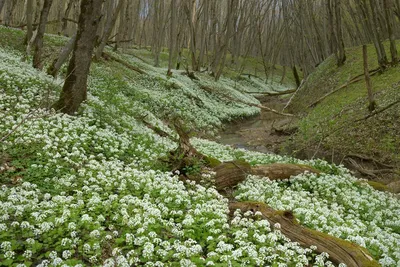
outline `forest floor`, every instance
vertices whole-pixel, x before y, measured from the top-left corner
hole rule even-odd
[[[367,92],[363,75],[362,47],[347,48],[347,60],[343,67],[337,68],[334,55],[318,66],[315,72],[310,75],[291,103],[288,110],[300,115],[301,119],[298,124],[298,130],[283,150],[297,157],[306,158],[319,157],[338,164],[344,164],[358,173],[357,175],[388,184],[400,191],[400,123],[398,123],[400,116],[400,80],[399,76],[400,66],[390,66],[382,73],[376,72],[371,76],[374,95],[377,105],[376,113],[370,114],[368,110]],[[368,49],[369,70],[374,70],[378,68],[376,52],[373,46],[369,44]],[[318,103],[318,99],[339,88],[340,89]],[[354,77],[359,77],[356,82],[349,83]],[[387,42],[385,51],[389,51]]]
[[[66,70],[66,65],[57,80],[31,67],[30,60],[25,58],[23,45],[24,31],[0,27],[0,265],[11,266],[83,265],[130,266],[335,266],[326,253],[320,253],[315,246],[304,247],[286,237],[280,230],[280,224],[272,224],[258,213],[253,211],[229,213],[230,201],[213,186],[216,171],[203,169],[195,162],[183,171],[202,177],[200,183],[181,179],[178,172],[173,172],[166,161],[178,147],[176,125],[177,120],[189,135],[192,145],[202,154],[221,162],[237,160],[247,162],[251,168],[275,163],[305,165],[312,167],[320,174],[304,173],[282,180],[272,180],[252,175],[232,189],[231,196],[235,201],[262,202],[279,211],[289,211],[297,217],[296,224],[352,242],[368,249],[368,253],[383,266],[400,265],[400,199],[393,193],[377,190],[364,180],[355,178],[347,168],[318,159],[306,160],[269,153],[262,153],[220,144],[210,140],[217,137],[226,122],[259,116],[261,102],[248,92],[263,93],[288,89],[276,82],[266,84],[259,79],[248,78],[232,79],[229,74],[217,82],[206,73],[195,73],[199,80],[192,80],[181,71],[174,71],[173,77],[166,77],[166,69],[154,67],[136,56],[149,52],[129,48],[125,53],[106,51],[111,57],[92,64],[88,87],[88,99],[76,116],[60,114],[49,108],[59,95]],[[51,62],[66,41],[63,37],[48,35],[45,41],[47,62]],[[136,72],[127,66],[139,67],[145,74]]]

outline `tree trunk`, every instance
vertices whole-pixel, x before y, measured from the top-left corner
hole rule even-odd
[[[175,34],[176,28],[175,22],[176,18],[176,0],[171,0],[171,18],[170,29],[169,48],[169,56],[168,67],[167,76],[172,76],[173,61],[175,58],[175,50],[176,32]]]
[[[372,88],[372,83],[370,77],[368,63],[368,56],[367,45],[363,45],[363,55],[364,69],[364,73],[366,84],[367,89],[368,93],[368,98],[369,104],[368,108],[370,112],[374,111],[376,107],[376,102],[375,102],[373,93]]]
[[[345,48],[343,38],[342,30],[342,26],[341,9],[340,0],[335,0],[335,9],[336,25],[337,49],[338,47],[337,56],[337,65],[338,67],[343,66],[346,60]]]
[[[87,80],[91,63],[92,55],[95,43],[97,30],[101,16],[101,3],[97,0],[82,0],[81,5],[81,13],[79,17],[77,35],[71,60],[70,60],[67,72],[67,76],[59,100],[54,104],[54,108],[57,110],[71,115],[78,111],[80,104],[87,99]]]
[[[383,0],[385,16],[390,43],[390,48],[392,64],[395,65],[398,63],[398,53],[395,39],[396,39],[395,35],[393,31],[393,23],[392,8],[393,6],[391,1],[389,0]]]
[[[105,47],[114,27],[119,14],[125,0],[119,0],[118,4],[113,13],[109,13],[113,15],[112,16],[111,18],[107,19],[107,24],[106,24],[102,38],[98,48],[97,48],[95,56],[96,60],[100,59]]]
[[[26,11],[27,27],[27,31],[24,43],[26,44],[24,45],[28,45],[32,37],[33,33],[33,0],[27,0],[26,5]],[[1,10],[0,12],[1,14]]]
[[[67,7],[64,13],[63,21],[62,26],[62,31],[63,35],[67,35],[68,20],[69,15],[74,3],[77,1],[75,0],[69,0]]]
[[[283,69],[283,71],[282,76],[280,82],[280,84],[284,84],[283,83],[286,77],[286,67],[284,64]]]
[[[299,87],[301,83],[299,75],[297,69],[295,65],[293,65],[292,70],[295,80],[297,88]]]
[[[2,11],[6,0],[0,0],[0,15]]]
[[[17,3],[17,0],[10,0],[7,2],[6,9],[4,15],[4,24],[5,26],[9,26],[11,25],[11,21],[14,10]],[[6,3],[6,0],[5,1]]]
[[[69,41],[62,50],[58,58],[54,60],[50,67],[48,68],[47,73],[52,76],[55,77],[56,77],[62,65],[67,61],[68,57],[72,51],[73,50],[77,35],[75,34]]]
[[[42,69],[43,67],[42,56],[43,44],[43,40],[45,32],[48,17],[51,6],[53,2],[53,0],[45,0],[43,6],[40,16],[39,26],[38,27],[36,37],[33,44],[34,49],[33,66],[34,67],[38,69]]]
[[[375,35],[376,43],[380,52],[381,56],[378,58],[378,62],[382,69],[384,70],[388,64],[388,62],[386,52],[381,40],[380,36],[380,32],[381,30],[378,18],[378,13],[377,15],[378,10],[376,0],[369,0],[372,16],[372,24],[373,32]]]

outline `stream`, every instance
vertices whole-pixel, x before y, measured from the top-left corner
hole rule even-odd
[[[221,131],[219,137],[216,141],[222,144],[230,145],[236,148],[242,148],[248,150],[256,151],[264,153],[278,153],[279,151],[280,144],[286,140],[287,136],[276,133],[275,128],[278,128],[285,124],[290,123],[291,118],[286,117],[263,110],[261,110],[260,114],[254,117],[246,118],[227,124],[224,130]],[[277,96],[265,96],[258,98],[263,105],[277,110],[281,110],[285,105],[287,100]]]

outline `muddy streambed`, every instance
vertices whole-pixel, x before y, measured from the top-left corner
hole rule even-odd
[[[280,145],[285,141],[288,136],[283,135],[276,131],[276,129],[280,129],[284,125],[290,123],[292,119],[284,116],[283,116],[262,110],[260,114],[256,116],[240,120],[227,124],[224,129],[220,133],[216,141],[222,144],[230,145],[234,147],[266,153],[278,153]],[[286,104],[287,100],[277,96],[268,96],[260,98],[262,105],[281,111]]]

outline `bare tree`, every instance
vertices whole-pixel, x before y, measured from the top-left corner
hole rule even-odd
[[[26,3],[26,9],[27,27],[27,31],[25,41],[25,45],[28,45],[32,37],[33,33],[33,0],[27,0]]]
[[[59,56],[53,62],[49,67],[47,71],[48,74],[54,77],[56,77],[59,72],[60,69],[65,62],[66,62],[74,47],[74,45],[76,41],[77,35],[75,34],[64,47],[61,51]]]
[[[2,11],[5,3],[7,1],[5,0],[0,0],[0,15]]]
[[[43,67],[42,56],[43,44],[43,40],[45,32],[48,17],[50,8],[53,2],[53,0],[44,0],[44,3],[41,11],[39,25],[38,25],[36,37],[33,43],[34,52],[33,63],[33,67],[37,68],[38,69],[42,69]]]
[[[55,109],[68,114],[73,114],[78,111],[81,103],[87,99],[87,80],[92,59],[92,54],[94,49],[97,29],[101,18],[102,1],[96,0],[82,0],[80,9],[81,13],[79,17],[77,35],[71,59],[68,66],[67,75],[59,100],[54,105]]]
[[[112,9],[108,11],[108,16],[107,20],[101,40],[97,49],[95,55],[96,60],[99,60],[110,36],[114,27],[125,0],[119,0],[118,4],[117,5],[114,10]],[[112,5],[109,7],[112,8]]]
[[[385,19],[387,27],[390,43],[390,48],[392,64],[396,65],[398,62],[398,54],[396,44],[396,39],[393,28],[394,28],[394,22],[393,18],[392,11],[394,8],[392,0],[383,0],[383,3],[385,15]]]
[[[176,0],[171,0],[171,10],[170,27],[169,46],[169,58],[167,76],[171,76],[172,74],[173,60],[175,59],[176,51],[176,36],[176,13],[177,15],[176,8],[177,8],[176,4]]]
[[[368,108],[371,113],[376,107],[376,102],[375,102],[373,93],[372,88],[372,83],[370,77],[368,63],[368,56],[367,45],[363,45],[363,54],[364,72],[365,78],[368,95],[368,99],[369,103]]]

